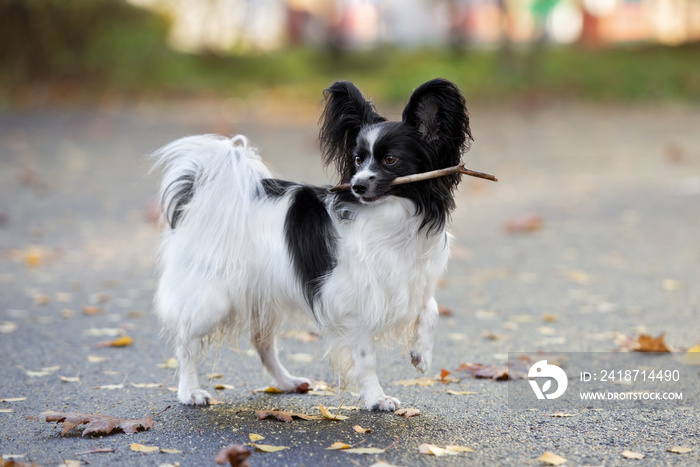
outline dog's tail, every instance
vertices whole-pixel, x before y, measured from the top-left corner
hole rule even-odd
[[[248,204],[250,199],[262,193],[261,179],[272,177],[269,171],[263,164],[255,148],[249,145],[245,136],[238,135],[230,139],[215,135],[199,135],[180,138],[157,151],[152,155],[156,160],[154,167],[163,169],[159,195],[162,215],[173,230],[190,215],[192,204],[208,204],[208,212],[216,211],[216,206]]]

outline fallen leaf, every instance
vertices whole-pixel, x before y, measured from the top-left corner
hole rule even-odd
[[[275,410],[265,410],[261,411],[256,411],[257,418],[261,420],[271,417],[275,418],[286,423],[291,423],[295,417],[296,418],[308,421],[309,420],[318,420],[324,417],[320,417],[311,415]]]
[[[340,408],[337,410],[335,414],[331,413],[323,404],[320,404],[318,408],[323,416],[327,419],[335,421],[340,421],[348,419],[349,417],[342,415],[339,414],[340,410]]]
[[[670,452],[679,454],[683,454],[687,453],[692,452],[692,449],[685,447],[679,446],[675,446],[668,449],[667,448],[667,452]]]
[[[105,357],[96,356],[92,355],[88,355],[87,358],[89,363],[101,363],[107,360]]]
[[[559,318],[555,315],[551,314],[544,314],[542,317],[543,321],[550,323],[552,323],[558,321]]]
[[[644,458],[645,456],[644,454],[627,450],[626,450],[621,453],[624,458],[640,460]]]
[[[0,399],[0,402],[17,402],[26,400],[26,397],[16,397],[14,398],[8,398]]]
[[[352,446],[342,442],[335,442],[330,446],[324,449],[329,450],[341,450],[348,449]]]
[[[261,388],[253,389],[252,393],[280,393],[284,392],[275,387],[271,386],[267,387],[265,387]]]
[[[246,447],[238,444],[232,444],[220,450],[215,459],[215,463],[222,465],[228,463],[233,467],[251,467],[251,466],[247,459],[251,453]]]
[[[370,433],[373,431],[370,429],[364,428],[359,425],[352,426],[354,427],[352,428],[358,433],[364,434],[365,433]]]
[[[464,446],[452,445],[448,445],[444,448],[449,451],[458,453],[467,452],[474,452],[474,449]]]
[[[531,233],[540,230],[544,227],[544,220],[541,216],[533,214],[528,214],[511,219],[504,224],[504,229],[507,234],[516,234]]]
[[[7,408],[2,408],[1,410],[0,408],[0,413],[13,413],[14,411],[13,409]]]
[[[670,352],[669,348],[665,345],[664,339],[665,333],[661,333],[658,337],[655,338],[650,335],[645,334],[641,334],[638,339],[637,344],[633,349],[634,351],[641,352]]]
[[[251,443],[251,445],[255,447],[258,450],[262,452],[276,452],[284,450],[290,448],[287,446],[278,446],[259,444],[255,443]]]
[[[60,376],[60,380],[65,383],[78,383],[80,382],[80,378],[76,376],[77,377],[70,377]]]
[[[265,439],[265,437],[261,435],[253,433],[250,433],[249,436],[250,441],[253,442],[259,441]]]
[[[150,453],[156,452],[160,450],[160,448],[156,446],[149,446],[137,443],[132,443],[129,448],[133,451],[139,452]]]
[[[87,424],[82,434],[84,436],[91,434],[98,434],[103,433],[107,435],[116,429],[121,429],[124,433],[131,434],[141,431],[146,431],[153,428],[154,422],[153,418],[169,408],[168,406],[164,410],[158,413],[141,419],[125,419],[99,414],[67,412],[68,413],[50,412],[45,412],[39,415],[27,418],[34,420],[40,420],[45,417],[46,422],[50,422],[63,423],[62,436],[71,430],[81,424]]]
[[[128,336],[123,336],[111,341],[101,342],[96,345],[99,347],[124,347],[129,346],[133,344],[133,339]]]
[[[570,413],[566,413],[559,411],[561,412],[556,412],[549,415],[552,417],[562,418],[573,417],[574,415]]]
[[[439,457],[449,455],[454,455],[458,453],[452,452],[438,446],[426,443],[422,443],[424,444],[419,445],[418,450],[420,454],[426,454],[433,455]]]
[[[453,311],[450,309],[442,305],[438,305],[438,312],[439,316],[449,317],[453,315]]]
[[[477,392],[471,391],[461,391],[447,390],[446,393],[452,395],[470,395],[477,394]]]
[[[506,339],[506,336],[496,334],[488,330],[484,330],[482,333],[482,336],[489,340],[496,341],[502,340]]]
[[[419,415],[421,413],[419,409],[411,408],[404,408],[394,411],[394,415],[403,416],[404,418],[408,418]]]
[[[563,457],[551,452],[546,452],[537,459],[538,460],[548,465],[557,466],[561,465],[568,460]]]
[[[496,380],[512,380],[525,378],[527,375],[527,366],[521,362],[509,362],[505,365],[486,365],[477,363],[473,364],[469,363],[464,363],[454,371],[462,371],[470,373],[475,377]]]
[[[54,366],[52,367],[45,367],[38,371],[27,370],[21,367],[25,372],[30,378],[47,376],[52,374],[60,369],[60,366]]]
[[[132,387],[139,388],[157,388],[162,386],[162,384],[160,383],[135,383],[131,382],[130,384]]]
[[[5,334],[16,331],[18,327],[16,323],[11,322],[7,321],[3,321],[5,322],[0,323],[0,334]]]
[[[58,464],[60,465],[57,467],[78,467],[84,463],[80,460],[64,459],[62,464]]]
[[[366,455],[382,454],[386,452],[385,449],[369,447],[365,447],[363,448],[354,448],[344,449],[343,452],[357,454],[368,454]]]
[[[223,376],[223,374],[219,373],[211,373],[206,375],[206,378],[211,379],[215,379],[222,378]]]
[[[173,369],[178,368],[178,362],[176,358],[172,357],[166,360],[166,362],[156,365],[160,368],[162,368]]]
[[[106,453],[110,453],[115,452],[114,448],[108,447],[94,447],[96,448],[92,448],[87,451],[76,453],[76,455],[85,455],[89,454]]]
[[[229,390],[234,389],[234,386],[229,384],[215,384],[214,387],[217,390]]]
[[[117,390],[124,389],[124,383],[119,383],[121,384],[111,384],[107,385],[95,386],[94,389],[111,390]]]

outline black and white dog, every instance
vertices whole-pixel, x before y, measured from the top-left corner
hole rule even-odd
[[[160,248],[160,278],[154,306],[174,345],[179,365],[179,400],[185,404],[205,405],[211,396],[199,386],[195,362],[203,338],[224,332],[247,332],[278,389],[293,392],[310,381],[290,375],[278,359],[275,339],[281,325],[298,310],[313,318],[327,339],[329,351],[351,383],[359,385],[361,401],[368,410],[395,410],[401,403],[383,392],[376,373],[375,343],[384,337],[404,338],[414,366],[423,373],[430,368],[438,308],[433,296],[437,280],[446,268],[451,241],[445,226],[455,205],[453,193],[461,178],[455,174],[424,181],[392,186],[394,178],[458,165],[472,140],[465,100],[458,88],[448,80],[436,79],[419,86],[411,96],[400,121],[392,122],[380,116],[352,83],[339,81],[324,91],[325,103],[319,136],[324,164],[336,166],[341,182],[350,183],[351,189],[343,192],[275,179],[243,135],[230,139],[212,135],[189,136],[170,143],[155,154],[164,172],[160,192],[164,217],[169,225]]]

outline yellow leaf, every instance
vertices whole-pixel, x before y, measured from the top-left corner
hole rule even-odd
[[[668,449],[667,448],[667,452],[670,452],[679,454],[683,454],[687,453],[692,452],[692,449],[686,447],[676,446],[675,446]]]
[[[644,454],[639,453],[627,450],[622,452],[622,456],[625,457],[623,458],[640,460],[645,457]]]
[[[536,460],[538,460],[548,465],[557,466],[561,465],[568,460],[554,453],[550,452],[546,452]]]
[[[324,449],[329,450],[342,450],[350,448],[350,445],[340,442],[335,442],[330,446]]]
[[[259,444],[255,443],[251,443],[251,445],[255,447],[258,450],[262,452],[276,452],[281,451],[286,449],[290,448],[286,446],[278,446]]]
[[[132,443],[129,448],[133,451],[148,453],[150,453],[155,452],[161,450],[156,446],[150,446],[144,445],[137,443]]]
[[[364,428],[359,425],[357,425],[353,426],[353,428],[356,432],[361,433],[370,433],[373,431],[370,429]]]
[[[165,363],[158,364],[157,366],[161,368],[167,368],[171,369],[179,367],[178,366],[178,362],[176,358],[172,357],[167,359]]]
[[[264,387],[255,389],[251,392],[256,393],[281,393],[283,392],[279,389],[275,387],[270,386],[268,387]]]
[[[250,433],[249,436],[251,442],[254,442],[259,441],[264,439],[265,437],[261,435],[253,433]]]
[[[385,453],[385,450],[380,448],[365,447],[363,448],[356,448],[344,449],[344,452],[348,453],[361,454],[381,454]]]
[[[206,375],[206,378],[211,379],[215,379],[222,378],[223,376],[223,374],[219,373],[211,373]]]
[[[331,413],[327,408],[322,405],[324,404],[320,404],[318,408],[324,417],[330,420],[333,420],[340,421],[348,419],[349,417],[342,415],[339,414],[340,408],[338,410],[335,414]]]
[[[128,336],[123,336],[112,341],[103,342],[96,344],[100,347],[124,347],[129,346],[133,344],[133,339]]]

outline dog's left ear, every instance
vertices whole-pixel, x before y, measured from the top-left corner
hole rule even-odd
[[[403,112],[403,119],[404,123],[414,126],[426,143],[434,145],[441,155],[448,158],[447,164],[455,165],[460,162],[462,151],[468,150],[473,140],[469,125],[469,117],[466,105],[466,100],[456,85],[447,80],[438,78],[425,83],[414,90]]]

